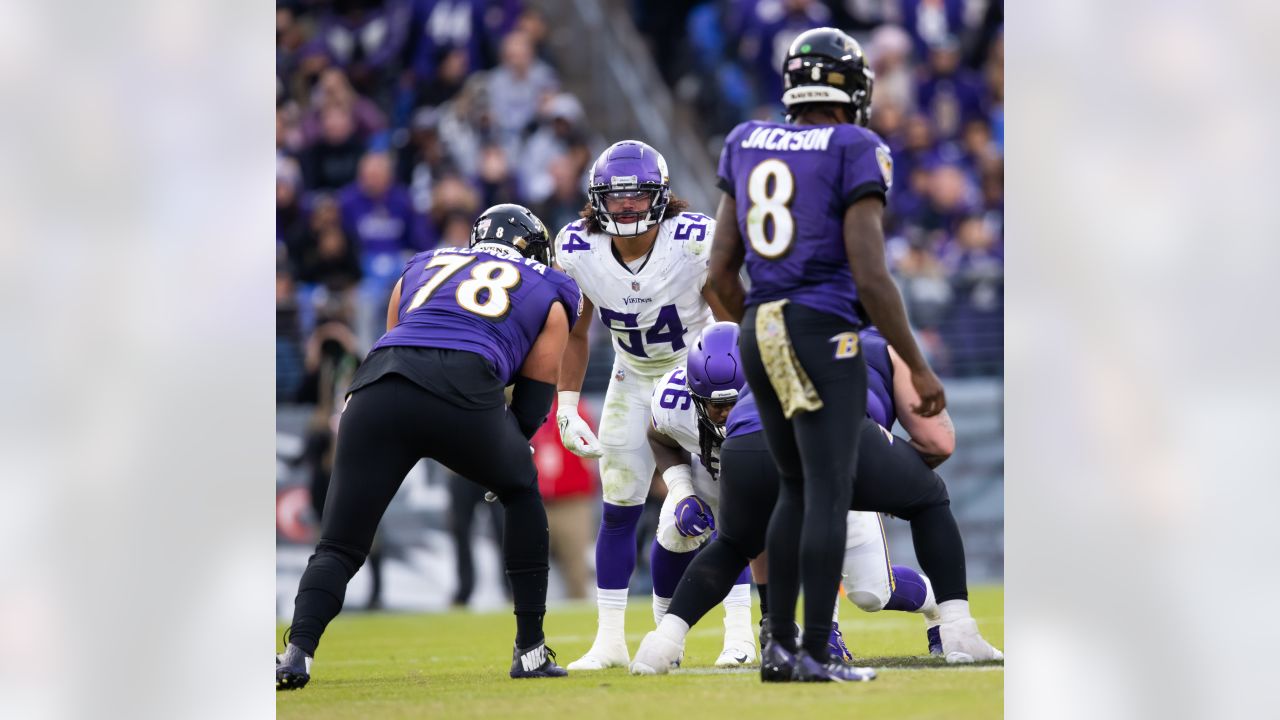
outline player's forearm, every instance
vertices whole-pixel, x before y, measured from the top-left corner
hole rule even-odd
[[[740,323],[744,314],[745,292],[741,279],[737,273],[726,268],[717,269],[713,268],[709,276],[708,282],[712,293],[719,299],[728,320]]]
[[[650,427],[648,435],[649,443],[655,459],[657,469],[660,474],[675,466],[691,464],[691,456],[681,448],[668,445],[664,442],[665,438]]]
[[[560,391],[572,391],[577,392],[581,390],[589,357],[589,345],[588,338],[571,332],[568,339],[561,364],[559,380],[556,387]]]

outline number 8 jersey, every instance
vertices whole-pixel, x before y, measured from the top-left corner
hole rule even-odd
[[[602,322],[611,330],[617,361],[629,370],[655,378],[685,360],[689,344],[714,318],[702,294],[707,277],[710,245],[716,222],[706,215],[686,212],[661,222],[649,259],[634,274],[614,256],[611,236],[587,232],[583,219],[566,225],[555,240],[557,262],[579,285],[584,295],[592,302]]]
[[[892,182],[892,160],[887,146],[871,130],[851,124],[807,126],[751,121],[740,124],[727,136],[718,167],[719,187],[736,201],[738,223],[746,251],[745,264],[751,283],[746,299],[747,307],[784,298],[818,311],[836,315],[856,325],[862,324],[855,310],[856,292],[842,234],[845,209],[867,195],[885,197]]]

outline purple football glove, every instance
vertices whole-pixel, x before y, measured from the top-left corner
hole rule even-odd
[[[682,535],[688,537],[696,537],[716,528],[711,509],[702,499],[695,495],[691,495],[682,499],[676,504],[674,512],[676,530]]]

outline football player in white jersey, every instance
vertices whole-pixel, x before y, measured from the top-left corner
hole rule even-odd
[[[718,459],[727,417],[746,381],[735,349],[739,333],[735,323],[720,322],[709,325],[693,343],[685,365],[666,372],[653,392],[651,403],[652,425],[647,435],[658,467],[669,490],[660,514],[656,542],[666,549],[681,554],[682,562],[670,578],[654,577],[654,621],[661,624],[681,576],[699,547],[711,538],[719,508]],[[726,611],[724,648],[714,664],[718,667],[735,667],[754,664],[758,661],[751,618],[750,571],[744,567],[723,602]],[[690,460],[696,455],[701,462],[695,466]]]
[[[636,528],[654,474],[655,462],[647,441],[652,390],[665,372],[684,364],[689,345],[722,307],[706,286],[709,246],[716,222],[705,215],[685,212],[688,205],[672,196],[666,162],[658,152],[643,142],[628,140],[609,146],[592,165],[588,189],[589,202],[582,219],[564,226],[556,238],[557,262],[583,289],[583,315],[596,315],[612,332],[616,359],[601,415],[598,440],[576,410],[589,354],[587,322],[579,323],[570,336],[560,373],[557,420],[564,446],[582,457],[599,458],[604,507],[596,548],[598,631],[590,651],[568,666],[570,670],[590,670],[629,665],[624,623],[628,587],[636,560]],[[659,566],[678,560],[658,547],[653,561]]]

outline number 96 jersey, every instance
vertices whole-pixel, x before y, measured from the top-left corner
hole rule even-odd
[[[595,307],[601,321],[610,329],[618,363],[630,370],[654,379],[685,360],[689,344],[714,318],[702,294],[707,277],[710,245],[716,222],[708,216],[686,212],[662,221],[649,258],[634,274],[613,255],[611,236],[588,232],[585,219],[566,225],[556,237],[556,259],[565,272],[572,277]]]

